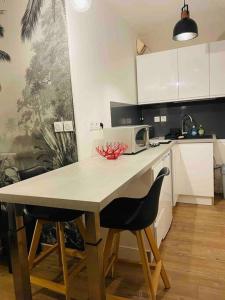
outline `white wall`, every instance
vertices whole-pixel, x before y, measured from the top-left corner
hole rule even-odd
[[[76,12],[71,5],[71,0],[66,0],[67,11],[71,65],[71,71],[77,136],[78,144],[79,160],[85,159],[91,155],[93,147],[92,142],[100,132],[90,132],[90,122],[103,122],[105,127],[111,126],[110,107],[110,101],[121,102],[136,104],[137,99],[135,58],[136,52],[136,35],[128,26],[122,18],[115,13],[110,5],[101,0],[94,0],[90,10],[83,13]]]

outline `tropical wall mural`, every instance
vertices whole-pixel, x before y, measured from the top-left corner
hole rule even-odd
[[[50,169],[64,166],[77,160],[77,153],[75,132],[55,134],[53,130],[53,122],[63,120],[74,120],[68,45],[66,25],[65,0],[6,0],[1,2],[0,29],[0,82],[1,86],[0,99],[1,103],[0,122],[0,153],[14,153],[17,168],[29,168],[36,164],[43,164]],[[15,13],[18,17],[12,23]]]
[[[71,82],[65,6],[64,0],[0,0],[0,120],[0,187],[17,181],[16,171],[39,165],[44,166],[49,170],[55,169],[77,161],[77,148],[75,131],[70,133],[55,133],[53,127],[54,121],[70,120],[74,122],[73,105]],[[68,225],[67,230],[71,229],[74,235],[74,228]],[[55,230],[48,228],[48,232]],[[50,238],[45,235],[47,241]]]

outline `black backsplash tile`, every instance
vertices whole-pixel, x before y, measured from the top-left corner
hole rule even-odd
[[[140,121],[141,111],[141,107],[140,107],[136,105],[131,105],[113,102],[110,103],[111,109],[111,117],[112,127],[128,125],[137,125],[141,123]]]
[[[125,105],[121,106],[118,104],[112,103],[111,108],[112,126],[147,124],[154,126],[155,136],[163,136],[169,132],[170,128],[181,128],[181,120],[185,114],[190,114],[198,127],[201,123],[205,129],[206,134],[216,134],[218,138],[225,138],[225,98],[218,98],[218,99],[176,103],[160,104],[137,106],[139,105]],[[154,123],[154,116],[163,116],[163,115],[167,116],[167,123]],[[144,121],[140,121],[142,116]]]

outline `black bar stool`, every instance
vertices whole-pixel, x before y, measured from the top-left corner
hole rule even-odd
[[[151,299],[155,300],[156,298],[160,275],[161,275],[165,288],[170,289],[170,283],[165,270],[153,233],[151,226],[157,217],[160,193],[164,177],[169,175],[170,172],[168,168],[163,168],[159,173],[156,179],[152,185],[149,192],[145,197],[140,199],[124,198],[120,198],[116,199],[101,211],[101,226],[105,228],[109,228],[109,230],[104,249],[104,270],[106,276],[111,269],[113,273],[117,262],[120,236],[120,232],[128,230],[133,233],[136,237],[141,259],[144,274],[149,296]],[[155,260],[155,265],[150,265],[155,269],[151,272],[149,262],[145,248],[144,239],[144,232],[146,236]]]
[[[71,299],[70,293],[71,289],[70,280],[69,278],[71,274],[78,274],[85,266],[85,252],[77,251],[79,250],[66,249],[65,245],[64,224],[66,222],[74,221],[83,237],[85,233],[82,218],[83,212],[81,211],[54,208],[35,206],[26,206],[27,214],[37,220],[29,253],[28,261],[30,270],[31,270],[44,259],[53,252],[57,250],[59,255],[59,263],[62,268],[63,280],[63,284],[59,283],[35,276],[30,276],[31,283],[54,291],[65,295],[67,300]],[[44,224],[48,224],[53,223],[56,225],[57,243],[48,247],[39,254],[37,255],[38,244],[39,245]],[[44,167],[38,166],[27,170],[19,171],[20,178],[23,180],[48,172]],[[66,254],[82,259],[76,266],[72,266],[71,270],[69,270],[66,260]]]

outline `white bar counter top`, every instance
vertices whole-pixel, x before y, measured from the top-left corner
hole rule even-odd
[[[177,143],[186,143],[213,142],[215,139],[200,139],[198,140],[185,140],[173,141],[169,144],[164,144],[154,148],[150,148],[134,155],[124,155],[115,160],[107,160],[99,156],[58,169],[0,189],[0,201],[10,203],[36,205],[63,208],[74,209],[92,212],[99,212],[115,198],[119,196],[119,190],[132,180],[142,175],[149,170],[154,163]]]
[[[146,172],[155,162],[171,148],[174,142],[149,149],[134,155],[124,155],[115,160],[107,160],[99,156],[58,169],[9,186],[4,187],[0,189],[0,201],[10,203],[36,205],[63,208],[82,210],[92,212],[98,212],[101,210],[115,198],[119,195],[119,189],[136,177],[140,176]]]

